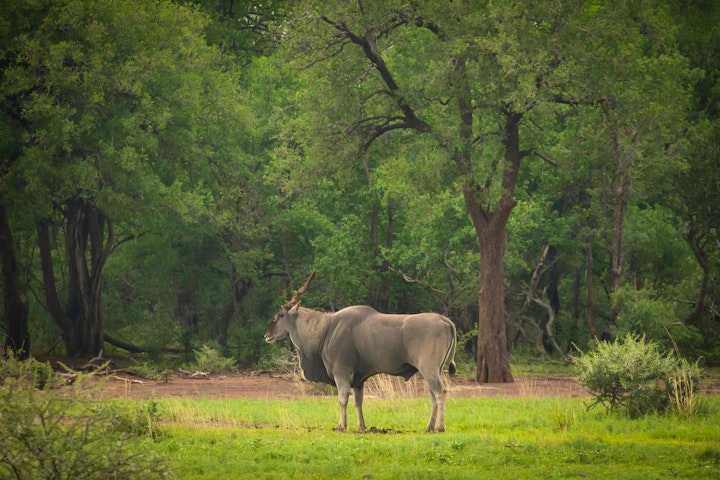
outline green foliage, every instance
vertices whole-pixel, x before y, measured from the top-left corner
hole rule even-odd
[[[695,327],[683,323],[682,319],[677,312],[678,308],[676,304],[668,300],[658,293],[649,288],[637,289],[630,287],[624,287],[617,291],[612,298],[619,312],[616,324],[616,337],[624,338],[628,335],[643,336],[655,342],[662,350],[668,351],[678,347],[680,354],[687,356],[698,353],[696,349],[702,342],[702,338]]]
[[[195,361],[188,366],[192,370],[205,372],[211,374],[231,373],[237,371],[237,364],[235,359],[223,356],[219,350],[204,344],[200,349],[195,350]]]
[[[57,289],[81,283],[70,277],[76,263],[64,262],[64,202],[79,195],[101,210],[114,235],[102,274],[102,324],[109,334],[148,348],[184,346],[188,355],[202,342],[217,342],[244,366],[268,356],[261,334],[268,317],[313,267],[320,274],[306,305],[331,310],[355,303],[377,303],[381,292],[390,311],[432,310],[447,313],[464,332],[477,325],[478,240],[461,192],[468,183],[476,183],[479,200],[490,214],[503,189],[503,130],[508,113],[522,114],[520,146],[523,156],[504,248],[507,322],[530,336],[534,327],[512,315],[522,309],[534,265],[546,244],[554,247],[541,272],[535,296],[558,293],[554,333],[560,346],[589,343],[592,320],[599,331],[617,320],[616,335],[643,334],[666,349],[677,347],[684,356],[720,364],[717,313],[720,261],[718,211],[718,91],[718,6],[707,1],[675,6],[660,2],[408,2],[284,1],[0,0],[0,190],[18,246],[17,264],[28,291],[45,292],[37,251],[37,220],[49,220]],[[617,178],[616,157],[630,162],[632,185],[627,196],[621,290],[605,296]],[[322,18],[373,37],[398,90],[388,89],[378,64],[368,64],[359,45],[339,40],[340,31]],[[60,334],[47,318],[47,299],[29,295],[33,349],[50,349]],[[466,140],[458,132],[459,59],[463,59],[474,120]],[[408,108],[430,128],[428,132],[409,131],[403,118]],[[523,315],[543,327],[547,312],[533,302]],[[458,174],[456,153],[466,148],[473,159],[469,171]],[[37,365],[36,386],[47,385],[45,367]],[[365,150],[368,134],[387,130]],[[136,365],[139,374],[156,376],[146,365]]]
[[[146,379],[167,381],[172,374],[172,370],[165,368],[163,368],[153,363],[147,361],[139,362],[133,361],[135,362],[124,369],[133,374]]]
[[[64,379],[48,370],[46,365],[31,359],[25,362],[10,358],[0,363],[0,452],[0,479],[57,479],[64,478],[105,479],[112,478],[135,479],[159,479],[172,477],[167,465],[154,454],[146,451],[139,445],[137,435],[146,433],[147,429],[120,427],[117,420],[122,414],[112,409],[98,408],[98,403],[92,399],[95,380],[86,375],[76,374],[71,385],[66,385]],[[39,371],[43,371],[44,391],[36,388]]]
[[[576,358],[577,380],[592,393],[594,400],[592,406],[599,404],[606,406],[610,411],[621,411],[632,417],[636,417],[652,413],[670,412],[675,407],[690,402],[695,394],[700,373],[697,364],[691,364],[673,354],[663,354],[655,342],[646,341],[645,337],[628,334],[624,339],[611,342],[599,342],[595,349]]]
[[[30,370],[32,374],[33,382],[33,387],[39,390],[43,390],[47,388],[52,388],[52,384],[54,373],[51,365],[47,362],[41,362],[31,359],[29,362]]]
[[[113,402],[109,401],[98,405],[95,410],[98,415],[106,419],[108,432],[111,434],[132,437],[146,438],[151,440],[155,440],[159,437],[160,431],[158,424],[160,417],[158,409],[158,403],[154,400],[150,400],[145,402],[139,402],[136,404],[130,404],[122,402]]]

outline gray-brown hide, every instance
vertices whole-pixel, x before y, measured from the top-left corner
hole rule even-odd
[[[297,294],[277,312],[269,324],[265,339],[269,344],[289,336],[298,351],[304,375],[310,381],[326,383],[337,386],[341,412],[337,430],[347,430],[346,412],[349,395],[352,389],[357,410],[357,432],[366,430],[362,409],[364,382],[372,376],[381,373],[402,376],[407,380],[419,371],[428,383],[432,402],[432,411],[426,431],[445,431],[444,416],[447,391],[443,377],[443,366],[450,358],[450,374],[455,373],[454,357],[456,342],[456,326],[447,318],[437,313],[425,313],[409,315],[383,314],[367,306],[351,306],[334,313],[325,313],[301,307],[298,296],[305,290],[301,287]],[[306,290],[312,275],[303,286]]]

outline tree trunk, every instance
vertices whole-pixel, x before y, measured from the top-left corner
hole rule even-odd
[[[529,322],[534,327],[537,332],[535,340],[536,351],[543,356],[546,354],[542,339],[543,335],[541,326],[528,315],[528,311],[535,297],[535,293],[539,284],[543,265],[550,251],[550,246],[548,243],[543,249],[539,258],[534,267],[525,297],[522,308],[517,315],[518,323],[518,327],[517,332],[514,336],[510,336],[511,340],[509,346],[509,351],[513,351],[517,344],[523,334],[527,337],[524,327],[525,322]]]
[[[234,264],[231,264],[230,279],[230,285],[231,293],[228,304],[221,317],[219,326],[218,343],[223,349],[225,354],[229,354],[228,348],[229,328],[233,318],[238,309],[238,306],[243,300],[248,293],[252,284],[251,280],[246,278],[242,278],[237,274],[237,270]]]
[[[4,341],[5,353],[12,352],[21,358],[28,358],[30,351],[30,338],[28,330],[28,304],[25,287],[21,284],[18,268],[16,252],[13,235],[8,220],[3,198],[0,196],[0,265],[2,277],[4,317],[6,331]]]
[[[389,273],[390,267],[390,263],[384,255],[382,262],[379,267],[380,281],[379,289],[377,299],[377,310],[384,312],[389,312],[390,308],[391,286]],[[386,251],[390,251],[393,245],[394,213],[393,202],[388,198],[387,213],[387,230],[385,238],[385,247]]]
[[[544,298],[533,298],[534,302],[542,307],[547,311],[548,315],[548,319],[545,325],[545,334],[548,342],[551,346],[554,352],[562,355],[563,352],[556,340],[554,335],[553,326],[556,319],[555,312],[549,300],[546,301]]]
[[[504,294],[504,229],[484,228],[479,237],[480,247],[480,276],[478,296],[479,315],[478,322],[478,341],[476,381],[483,383],[495,383],[512,382],[513,378],[510,371],[507,345]]]
[[[548,288],[548,299],[553,312],[557,317],[560,312],[561,304],[559,291],[560,277],[560,272],[557,263],[558,252],[556,247],[551,244],[548,253],[548,258],[551,265],[549,273]]]
[[[52,249],[49,231],[49,221],[41,221],[38,225],[38,243],[43,281],[43,285],[46,303],[45,307],[55,323],[63,333],[63,337],[66,339],[73,329],[73,321],[67,313],[58,296],[57,292],[52,255]]]
[[[48,221],[41,222],[38,228],[38,242],[40,253],[46,303],[49,313],[62,332],[67,354],[74,356],[88,356],[100,354],[104,341],[101,306],[101,290],[104,267],[116,241],[112,222],[104,216],[90,200],[77,198],[67,202],[63,211],[65,218],[65,242],[68,270],[67,302],[63,308],[58,296],[54,271]]]
[[[193,347],[193,339],[198,335],[200,327],[199,321],[199,317],[192,299],[193,294],[197,291],[198,287],[192,279],[189,285],[184,285],[176,295],[176,302],[175,315],[181,324],[182,330],[181,338],[180,342],[183,346],[186,354],[191,354]]]
[[[581,284],[581,280],[582,274],[580,269],[576,269],[573,274],[572,288],[571,305],[570,303],[571,318],[578,319],[580,318],[580,304]]]
[[[476,231],[480,252],[480,273],[478,297],[479,314],[478,323],[478,342],[476,380],[482,383],[495,383],[514,382],[509,363],[504,297],[504,252],[505,228],[511,212],[515,204],[514,193],[519,173],[520,162],[523,155],[519,148],[519,123],[523,115],[505,111],[505,124],[504,139],[505,153],[501,195],[493,212],[490,208],[488,201],[483,199],[483,193],[487,191],[492,179],[487,180],[484,188],[470,176],[471,161],[469,151],[459,152],[458,159],[462,174],[464,169],[466,181],[463,191],[466,207]],[[470,102],[461,101],[465,97],[461,96],[460,110],[465,128],[460,130],[468,133],[468,122],[472,122]]]
[[[381,242],[382,231],[381,227],[382,197],[379,193],[374,199],[370,212],[369,225],[370,223],[370,240],[374,258],[383,258],[380,264],[375,266],[378,274],[379,280],[378,286],[370,291],[369,305],[379,311],[384,312],[389,312],[389,306],[391,294],[391,286],[389,274],[390,264],[382,253]],[[392,248],[393,240],[394,212],[392,199],[387,198],[387,230],[385,236],[384,246],[387,252]],[[362,161],[363,169],[368,187],[371,188],[372,184],[370,169],[367,160],[366,152],[362,152]]]
[[[695,300],[695,303],[688,319],[688,324],[699,327],[706,310],[706,298],[709,285],[710,273],[709,259],[703,245],[704,235],[700,233],[696,225],[691,223],[688,231],[684,236],[685,239],[703,272],[699,291]]]
[[[498,162],[491,165],[491,171],[502,165],[500,197],[493,212],[491,205],[491,186],[497,172],[492,171],[487,177],[484,184],[480,184],[473,173],[472,150],[474,141],[473,134],[473,94],[466,75],[466,57],[464,54],[453,59],[454,67],[453,83],[458,101],[459,123],[458,136],[453,155],[457,177],[461,181],[466,208],[476,230],[481,255],[480,282],[478,293],[479,314],[478,357],[477,380],[483,382],[513,382],[509,366],[504,299],[503,245],[507,221],[515,204],[514,195],[518,178],[521,158],[530,153],[519,151],[519,124],[524,114],[512,111],[509,105],[501,107],[498,113],[504,121],[504,129],[501,133],[505,150],[504,162]],[[338,35],[361,47],[365,56],[380,75],[387,88],[385,93],[394,97],[400,114],[369,129],[363,124],[363,141],[360,151],[364,152],[373,142],[386,133],[398,129],[408,129],[423,133],[431,131],[430,126],[417,116],[415,111],[407,101],[370,33],[358,34],[349,30],[346,22],[336,22],[323,16],[323,20],[338,31]]]
[[[522,115],[504,108],[501,112],[504,116],[503,144],[505,149],[500,197],[493,212],[489,195],[494,172],[487,177],[484,185],[479,184],[473,172],[471,148],[473,140],[473,107],[471,90],[466,77],[466,58],[461,56],[455,60],[455,73],[457,85],[458,110],[460,119],[459,136],[461,148],[455,152],[455,161],[458,175],[463,181],[463,194],[467,210],[476,232],[480,253],[480,264],[478,298],[478,326],[476,380],[482,383],[498,383],[513,382],[509,361],[504,298],[504,252],[505,228],[511,212],[515,205],[514,194],[518,178],[521,159],[523,155],[519,148],[519,125]]]
[[[591,247],[588,245],[586,248],[586,266],[585,270],[586,290],[586,300],[585,305],[586,323],[590,337],[591,338],[597,338],[597,329],[595,323],[593,304],[593,294],[594,296],[593,287],[593,256]]]

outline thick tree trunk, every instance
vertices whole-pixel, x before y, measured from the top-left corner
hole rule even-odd
[[[3,198],[0,196],[0,268],[2,276],[3,297],[5,332],[4,344],[6,353],[12,352],[22,358],[28,358],[30,351],[30,338],[28,328],[28,305],[25,288],[20,281],[14,240],[8,219]]]
[[[473,172],[471,148],[473,140],[473,107],[471,90],[466,77],[465,58],[461,57],[454,62],[458,88],[459,134],[460,144],[464,146],[455,152],[455,162],[459,177],[463,180],[463,194],[467,210],[475,229],[479,244],[480,256],[480,265],[478,297],[478,328],[476,381],[483,383],[498,383],[513,382],[509,361],[504,299],[504,252],[505,228],[511,212],[515,205],[514,194],[518,178],[521,159],[523,155],[519,148],[519,125],[522,115],[503,109],[504,120],[503,143],[505,148],[500,199],[496,202],[496,209],[492,210],[489,194],[495,172],[489,174],[483,186],[478,182]]]
[[[520,163],[523,154],[519,149],[519,123],[523,115],[505,111],[505,123],[504,140],[505,152],[501,195],[493,212],[490,207],[490,203],[485,197],[492,181],[489,177],[484,187],[480,185],[472,178],[470,152],[458,152],[458,165],[466,180],[463,192],[467,210],[475,228],[479,244],[480,254],[480,273],[478,297],[479,315],[476,381],[483,383],[514,382],[509,366],[504,297],[504,252],[505,228],[511,212],[515,204],[514,193],[518,178]],[[470,103],[461,99],[470,97],[461,96],[460,109],[463,127],[461,131],[467,135],[470,131],[472,109]]]
[[[57,292],[52,255],[52,247],[50,237],[49,221],[41,221],[38,226],[38,243],[43,281],[43,285],[45,297],[46,307],[53,320],[63,333],[64,338],[70,334],[73,329],[73,320],[69,317],[58,296]]]
[[[48,222],[41,222],[38,228],[38,241],[46,302],[49,313],[62,332],[67,354],[74,356],[87,356],[100,354],[104,341],[101,306],[101,291],[103,270],[116,240],[112,223],[95,206],[91,201],[77,198],[67,202],[63,211],[65,218],[65,242],[68,269],[67,294],[67,302],[63,308],[57,293]]]
[[[476,376],[477,382],[488,383],[495,383],[512,382],[513,378],[510,370],[509,363],[506,329],[504,297],[504,244],[505,238],[504,231],[491,228],[486,228],[479,239],[480,243],[480,277],[478,297],[479,312],[478,329],[477,367]]]

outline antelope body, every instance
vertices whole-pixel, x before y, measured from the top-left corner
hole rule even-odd
[[[351,306],[334,313],[324,313],[299,306],[300,299],[313,277],[313,273],[291,300],[281,307],[270,322],[264,339],[269,343],[289,337],[299,353],[302,370],[308,380],[337,386],[341,412],[337,430],[344,432],[347,428],[346,412],[351,389],[357,411],[357,431],[362,433],[366,429],[362,409],[364,383],[371,376],[382,373],[410,378],[419,371],[428,383],[432,402],[432,411],[426,431],[445,431],[444,418],[447,391],[443,377],[444,364],[450,359],[449,371],[452,375],[455,369],[454,358],[456,343],[456,328],[449,319],[437,313],[425,313],[406,315],[380,313],[368,306]]]

